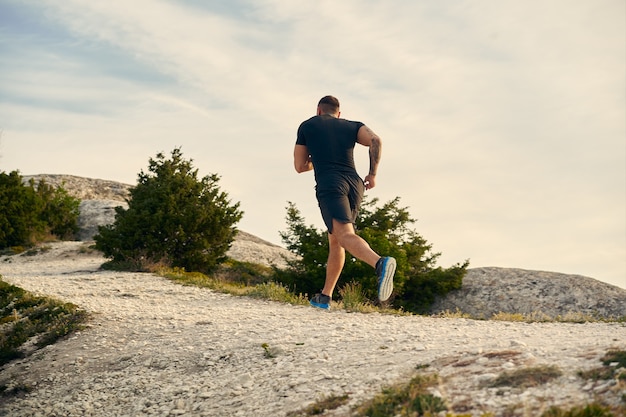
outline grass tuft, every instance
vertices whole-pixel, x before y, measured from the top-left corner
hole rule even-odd
[[[404,385],[398,385],[386,388],[379,394],[372,399],[366,402],[357,409],[357,416],[378,417],[383,417],[399,415],[404,415],[433,416],[442,411],[446,411],[446,405],[443,399],[430,393],[428,389],[438,384],[438,376],[434,374],[425,375],[419,374],[410,380],[408,384]]]
[[[440,318],[444,318],[459,319],[457,318],[471,319],[473,318],[470,314],[462,312],[458,307],[455,311],[446,310],[434,315],[434,317]]]
[[[592,403],[584,406],[577,406],[565,411],[558,407],[551,407],[540,416],[542,417],[616,417],[616,415],[608,408],[596,403]]]
[[[0,280],[0,328],[0,366],[16,359],[26,356],[30,352],[24,347],[29,341],[35,349],[49,345],[66,336],[82,328],[88,317],[87,312],[70,303],[66,303],[49,298],[36,296],[20,288]]]
[[[582,323],[604,321],[615,321],[608,319],[599,319],[590,315],[579,312],[569,312],[563,315],[559,315],[554,317],[539,311],[535,311],[530,313],[511,313],[501,312],[494,314],[490,320],[501,321],[535,323],[555,322],[566,323]]]
[[[264,357],[269,359],[276,358],[278,355],[280,351],[279,349],[270,347],[268,343],[264,343],[260,346],[264,349]]]
[[[507,386],[523,388],[527,388],[542,385],[552,380],[561,376],[562,372],[555,366],[549,366],[541,366],[517,369],[512,371],[506,371],[499,375],[494,381],[489,384],[490,387],[496,387]]]
[[[600,359],[603,365],[602,366],[585,371],[579,371],[577,375],[584,379],[588,379],[596,381],[601,380],[607,380],[616,378],[626,384],[626,350],[611,349]]]
[[[339,289],[339,295],[341,296],[343,307],[346,311],[353,312],[360,312],[364,313],[369,312],[376,311],[376,307],[371,304],[365,295],[361,284],[353,281]]]
[[[257,298],[260,298],[297,305],[303,305],[309,302],[301,295],[297,295],[291,292],[283,285],[273,282],[265,283],[259,284],[253,287],[248,287],[249,290],[246,295]]]
[[[287,417],[302,417],[320,415],[327,411],[336,409],[342,406],[348,402],[349,398],[350,397],[346,394],[342,395],[332,395],[324,397],[302,410],[295,411],[287,413]]]

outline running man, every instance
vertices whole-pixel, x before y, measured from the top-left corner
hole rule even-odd
[[[393,290],[393,279],[396,268],[396,260],[391,257],[382,257],[372,250],[368,243],[355,233],[354,225],[365,190],[375,187],[377,171],[381,156],[381,138],[362,123],[340,118],[340,105],[338,99],[332,96],[325,96],[318,102],[317,115],[305,121],[299,126],[294,153],[294,167],[297,172],[301,173],[313,170],[316,182],[316,195],[323,219],[328,230],[329,248],[324,288],[310,300],[310,304],[315,307],[329,310],[333,292],[345,262],[345,250],[374,268],[378,277],[378,297],[381,302],[389,299]],[[364,179],[360,178],[355,167],[353,155],[356,142],[369,148],[369,173]]]

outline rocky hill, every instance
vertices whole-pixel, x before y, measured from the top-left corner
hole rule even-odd
[[[436,302],[431,311],[434,315],[446,311],[460,311],[475,317],[489,318],[500,312],[543,315],[552,317],[576,314],[613,318],[626,317],[626,290],[591,278],[578,275],[510,268],[469,268],[461,289]],[[114,206],[125,206],[131,185],[110,181],[66,175],[38,175],[24,177],[26,181],[32,178],[36,181],[43,179],[49,184],[56,186],[62,185],[72,195],[81,199],[79,225],[79,240],[90,240],[97,231],[98,225],[111,223],[114,219]],[[284,266],[286,257],[294,257],[287,250],[248,233],[240,231],[228,254],[235,259]]]
[[[56,175],[43,174],[23,177],[26,182],[32,179],[36,182],[43,180],[47,183],[54,186],[62,186],[72,196],[81,199],[78,223],[79,229],[77,238],[82,241],[90,241],[97,232],[98,226],[112,223],[115,218],[115,207],[127,207],[127,199],[132,185],[111,181],[67,175]],[[228,253],[230,257],[242,261],[262,263],[268,265],[275,265],[281,267],[286,265],[285,259],[293,258],[292,254],[285,249],[244,231],[240,230]]]

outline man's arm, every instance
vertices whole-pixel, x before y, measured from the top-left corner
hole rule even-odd
[[[363,179],[367,190],[376,187],[375,178],[381,157],[382,142],[379,136],[374,133],[371,129],[364,125],[359,130],[357,136],[357,142],[365,146],[369,147],[369,154],[370,166],[368,175]]]
[[[294,165],[296,172],[300,173],[309,171],[313,169],[313,166],[308,149],[305,145],[300,145],[296,144],[294,151]]]

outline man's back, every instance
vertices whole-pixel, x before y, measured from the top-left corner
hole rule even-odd
[[[297,144],[306,146],[311,156],[315,172],[316,179],[333,174],[356,174],[353,152],[357,139],[357,133],[364,123],[342,119],[328,115],[319,115],[311,118],[302,123],[298,129]]]

